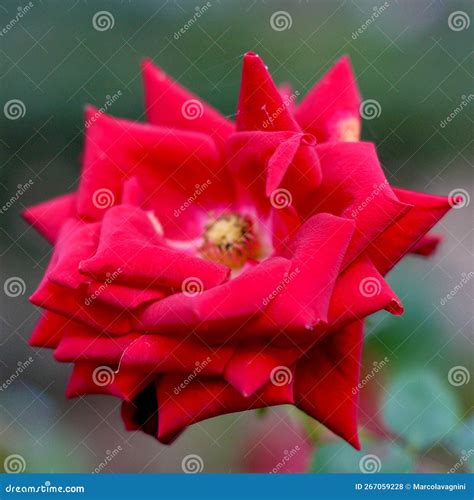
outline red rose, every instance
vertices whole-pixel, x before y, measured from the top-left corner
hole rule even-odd
[[[360,98],[348,58],[342,58],[298,105],[290,89],[277,90],[262,60],[252,52],[244,56],[241,88],[235,124],[180,86],[148,61],[143,64],[147,125],[113,118],[94,108],[87,109],[83,167],[78,191],[27,209],[24,218],[56,246],[47,270],[31,302],[46,309],[31,339],[31,345],[53,348],[56,360],[75,363],[66,395],[111,394],[123,399],[122,415],[127,429],[140,429],[167,443],[189,425],[219,414],[281,404],[294,404],[358,448],[356,419],[363,318],[381,308],[398,315],[404,309],[383,277],[406,253],[430,254],[439,239],[424,234],[451,208],[447,198],[389,187],[372,143],[360,142]]]

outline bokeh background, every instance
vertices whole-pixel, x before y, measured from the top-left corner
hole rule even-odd
[[[472,1],[405,0],[379,1],[209,1],[210,7],[188,31],[177,39],[173,36],[206,2],[146,0],[119,1],[47,0],[2,0],[0,7],[0,28],[10,26],[0,37],[0,207],[16,193],[19,184],[33,183],[0,218],[0,386],[8,380],[8,388],[0,390],[0,471],[5,458],[17,453],[24,458],[27,472],[88,472],[99,468],[104,472],[181,472],[182,458],[193,453],[202,457],[205,472],[269,471],[283,462],[282,471],[357,472],[370,461],[383,471],[472,471],[474,456],[472,403],[473,389],[473,256],[472,203],[450,212],[437,229],[446,237],[440,250],[430,261],[409,257],[388,279],[404,303],[406,312],[402,318],[382,314],[369,318],[365,345],[360,417],[364,449],[359,453],[321,427],[285,407],[220,417],[194,426],[169,448],[140,433],[125,433],[119,415],[119,402],[109,397],[91,397],[68,401],[63,396],[70,367],[53,362],[50,351],[30,349],[26,342],[40,312],[27,301],[39,281],[52,249],[19,218],[21,208],[76,188],[83,140],[82,115],[86,102],[102,107],[109,96],[122,92],[108,112],[131,119],[143,120],[140,60],[148,56],[170,74],[231,117],[234,113],[238,91],[242,53],[252,49],[264,58],[277,82],[289,82],[302,96],[342,53],[350,54],[364,99],[375,99],[380,105],[380,115],[364,122],[364,138],[375,142],[390,183],[444,195],[453,191],[472,194],[474,101],[467,104],[443,127],[443,121],[472,94],[474,13]],[[2,285],[13,276],[25,280],[26,292],[16,298],[5,295]],[[114,26],[104,31],[95,30],[91,18],[101,10],[111,13]],[[24,103],[24,115],[12,120],[2,111],[7,102],[15,99]],[[269,20],[276,11],[288,12],[291,26],[280,31],[273,29]],[[382,4],[389,6],[357,36],[352,36]],[[30,9],[12,26],[11,21],[28,4]]]

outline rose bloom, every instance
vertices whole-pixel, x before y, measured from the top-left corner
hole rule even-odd
[[[440,238],[426,234],[454,204],[447,198],[389,186],[372,143],[360,141],[360,96],[348,58],[342,57],[298,104],[290,88],[277,89],[261,57],[251,52],[245,55],[235,124],[181,86],[147,60],[142,64],[147,124],[113,118],[90,106],[86,112],[85,147],[78,190],[27,209],[24,218],[55,246],[44,277],[30,300],[45,310],[31,338],[32,346],[53,348],[55,360],[74,364],[66,395],[109,394],[122,399],[122,418],[128,430],[141,430],[168,444],[190,424],[225,413],[292,403],[358,449],[357,420],[359,378],[365,317],[382,309],[399,316],[404,308],[383,277],[407,254],[431,255]]]

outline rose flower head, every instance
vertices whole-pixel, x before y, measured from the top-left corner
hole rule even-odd
[[[383,277],[407,254],[431,255],[440,238],[426,234],[454,204],[447,198],[389,186],[372,143],[360,141],[361,99],[348,57],[342,57],[298,104],[290,88],[277,88],[260,56],[249,52],[245,55],[235,123],[180,85],[147,60],[142,64],[147,124],[114,118],[91,106],[86,109],[85,147],[78,190],[26,209],[24,218],[54,245],[53,256],[31,301],[45,310],[31,338],[31,346],[53,348],[55,360],[74,364],[66,395],[109,394],[122,399],[122,418],[127,430],[141,430],[168,444],[190,424],[225,413],[285,404],[295,405],[358,449],[357,418],[359,379],[365,317],[382,309],[399,316],[403,305]]]

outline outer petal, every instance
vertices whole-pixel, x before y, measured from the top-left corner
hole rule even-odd
[[[398,315],[403,313],[403,307],[400,300],[392,290],[367,256],[363,255],[351,264],[339,277],[331,299],[329,311],[329,327],[331,331],[337,330],[357,319],[362,319],[380,310],[384,309],[394,314]]]
[[[126,349],[121,360],[121,366],[132,371],[141,371],[147,373],[181,373],[188,375],[188,379],[192,380],[198,376],[220,374],[234,351],[234,346],[230,345],[214,348],[196,340],[176,338],[172,336],[158,335],[142,335]]]
[[[96,302],[88,303],[87,298],[89,297],[87,287],[82,286],[75,290],[57,285],[50,281],[45,277],[41,282],[38,288],[29,299],[32,303],[55,313],[81,322],[94,328],[104,329],[111,333],[118,334],[125,334],[131,332],[131,317],[128,311],[103,305]]]
[[[131,431],[140,430],[156,438],[158,426],[158,413],[156,395],[156,388],[154,383],[151,383],[138,394],[135,397],[132,401],[123,401],[121,415],[125,425],[126,430]]]
[[[224,376],[227,381],[245,397],[249,397],[262,387],[269,382],[273,373],[280,369],[288,370],[305,352],[301,347],[281,347],[273,346],[265,341],[250,341],[239,345],[226,367]]]
[[[64,223],[71,217],[75,216],[76,200],[76,193],[72,193],[63,195],[39,204],[28,208],[23,211],[22,215],[27,222],[31,225],[43,236],[51,243],[55,242]]]
[[[88,288],[90,298],[104,304],[124,309],[133,309],[147,302],[159,300],[167,295],[166,291],[153,288],[135,288],[130,286],[117,284],[113,282],[113,278],[116,274],[108,280],[112,282],[91,282]]]
[[[65,325],[72,320],[63,316],[61,316],[49,311],[43,311],[41,317],[37,323],[33,331],[29,341],[29,344],[34,347],[56,348],[60,341],[63,335]]]
[[[63,227],[61,231],[51,260],[51,264],[48,268],[46,275],[49,280],[58,285],[71,288],[77,288],[86,281],[85,277],[79,273],[78,268],[81,261],[88,258],[93,255],[97,248],[99,239],[100,223],[86,223],[77,219],[70,219]]]
[[[234,129],[234,125],[216,110],[204,101],[181,86],[153,64],[150,60],[145,60],[142,65],[143,78],[144,84],[146,114],[149,121],[154,125],[184,129],[209,134],[222,148],[225,140]]]
[[[136,372],[132,372],[122,369],[118,370],[111,366],[101,366],[94,363],[78,362],[74,366],[66,391],[66,397],[71,398],[83,395],[98,394],[106,394],[115,396],[125,400],[130,401],[148,385],[149,381],[143,373]]]
[[[359,383],[360,364],[363,336],[363,322],[355,322],[336,333],[330,335],[322,340],[297,363],[294,385],[295,404],[301,409],[322,423],[331,430],[346,440],[357,449],[361,449],[357,433],[357,421],[358,393],[353,394],[353,388]]]
[[[384,275],[407,253],[412,250],[416,251],[417,246],[421,242],[424,235],[447,213],[454,203],[449,198],[401,189],[395,189],[396,195],[402,202],[413,205],[412,209],[371,244],[369,251],[369,255],[380,273]]]
[[[407,213],[411,205],[399,200],[387,181],[378,160],[374,145],[370,143],[361,142],[353,143],[343,142],[339,143],[329,143],[317,146],[317,150],[320,157],[324,175],[322,184],[316,194],[313,204],[315,212],[327,212],[344,217],[353,218],[356,222],[356,230],[347,253],[345,263],[346,265],[364,250],[373,240],[384,232],[400,218]]]
[[[157,384],[157,393],[159,420],[158,425],[158,440],[165,440],[171,435],[192,424],[215,416],[233,412],[281,404],[293,403],[293,389],[291,383],[279,387],[268,383],[264,388],[251,397],[247,398],[239,394],[234,388],[218,377],[205,377],[196,379],[177,395],[175,390],[182,382],[182,376],[164,375]]]
[[[426,257],[430,256],[435,253],[438,247],[441,243],[443,239],[443,235],[433,234],[428,234],[421,238],[410,250],[411,253]]]
[[[220,156],[214,142],[209,136],[195,132],[182,131],[115,119],[103,114],[87,129],[83,170],[78,196],[78,211],[81,216],[97,219],[102,218],[105,209],[119,202],[122,196],[123,181],[129,177],[135,177],[142,188],[146,189],[146,207],[154,210],[165,230],[170,237],[181,239],[196,236],[194,218],[217,205],[226,204],[231,198],[231,182],[220,166]],[[194,195],[195,199],[185,211],[179,214],[179,224],[175,212]],[[87,114],[93,114],[94,110],[89,109]],[[200,187],[199,196],[195,193]]]
[[[133,333],[121,336],[111,336],[98,330],[80,324],[76,322],[71,322],[65,329],[64,335],[54,353],[55,360],[62,362],[72,362],[85,361],[92,362],[99,365],[119,365],[121,359],[125,350],[139,337],[139,334]]]
[[[343,56],[308,93],[300,104],[295,114],[297,121],[305,131],[315,135],[319,142],[332,141],[358,141],[360,136],[361,122],[359,111],[361,98],[348,56]]]

